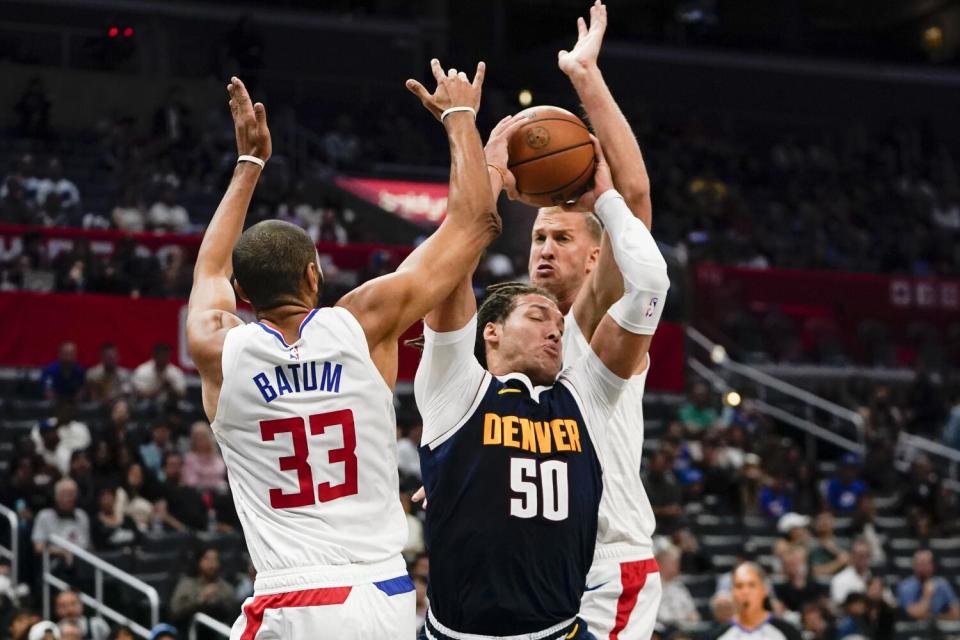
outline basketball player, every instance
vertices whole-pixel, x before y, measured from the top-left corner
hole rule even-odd
[[[425,425],[419,454],[428,501],[426,537],[430,551],[429,602],[424,634],[431,640],[478,638],[592,638],[578,613],[587,573],[593,559],[602,483],[600,461],[607,422],[627,380],[643,362],[662,310],[668,284],[666,266],[649,231],[633,216],[616,190],[598,144],[594,141],[598,159],[594,191],[597,213],[611,231],[616,264],[623,271],[624,293],[600,322],[583,357],[561,372],[561,342],[565,323],[554,296],[537,286],[509,285],[493,292],[478,313],[469,278],[425,319],[424,351],[415,381],[415,395]]]
[[[602,449],[604,488],[599,515],[597,547],[579,613],[598,637],[604,640],[649,640],[653,632],[662,589],[652,546],[656,518],[639,476],[643,444],[642,398],[650,359],[643,357],[630,378],[608,424]],[[622,294],[621,274],[611,259],[608,239],[592,214],[547,207],[540,210],[533,229],[529,268],[530,281],[555,295],[566,324],[563,339],[564,362],[574,362],[586,352],[595,330],[609,307]],[[606,7],[598,0],[591,8],[589,29],[582,18],[578,20],[578,40],[573,50],[559,52],[559,68],[570,78],[609,163],[615,186],[622,194],[631,212],[650,228],[652,215],[648,174],[636,139],[605,83],[596,62],[607,23]],[[592,195],[588,192],[573,209],[592,211]]]
[[[317,308],[323,280],[315,245],[301,228],[279,221],[264,221],[242,233],[245,215],[262,168],[272,152],[264,105],[252,103],[242,82],[233,77],[228,88],[240,157],[231,182],[204,236],[197,259],[187,321],[188,348],[202,378],[203,403],[223,453],[237,510],[257,575],[254,592],[232,630],[231,640],[279,638],[413,638],[415,634],[415,593],[401,556],[408,529],[396,492],[398,481],[392,389],[396,378],[398,336],[454,290],[501,228],[474,119],[479,104],[485,66],[481,63],[472,82],[454,69],[445,74],[436,59],[430,62],[438,85],[433,95],[413,79],[406,85],[445,126],[452,152],[448,215],[437,231],[405,260],[395,273],[370,281],[342,298],[334,308]],[[237,296],[251,304],[259,322],[244,324],[235,314]]]

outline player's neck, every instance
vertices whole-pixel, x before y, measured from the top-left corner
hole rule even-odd
[[[303,304],[287,304],[257,313],[257,319],[274,327],[283,335],[288,344],[295,342],[299,339],[299,330],[304,318],[314,309]]]
[[[742,613],[738,620],[739,625],[747,629],[752,630],[758,627],[769,617],[769,613],[765,610],[761,610],[756,612]]]

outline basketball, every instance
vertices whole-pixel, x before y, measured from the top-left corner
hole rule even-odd
[[[509,142],[509,168],[516,179],[516,185],[522,201],[535,206],[551,206],[574,200],[586,190],[593,177],[595,165],[594,151],[589,135],[589,130],[578,116],[561,108],[550,106],[537,106],[521,111],[531,119],[514,133]]]

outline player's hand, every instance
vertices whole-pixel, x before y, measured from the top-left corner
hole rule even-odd
[[[229,103],[235,126],[237,145],[239,155],[250,155],[265,161],[271,156],[272,150],[271,136],[267,124],[266,114],[264,105],[260,102],[253,104],[248,92],[240,79],[233,76],[227,88],[230,98]]]
[[[594,212],[595,203],[601,194],[614,188],[611,171],[606,161],[599,140],[591,134],[590,138],[594,148],[596,164],[593,182],[593,188],[580,196],[575,202],[562,205],[563,209],[567,211],[588,212]]]
[[[425,489],[422,485],[413,495],[411,499],[414,503],[418,503],[422,502],[422,507],[425,511],[427,506],[427,501],[425,493]]]
[[[484,148],[485,159],[487,163],[499,169],[498,173],[502,176],[503,182],[501,188],[507,191],[508,196],[512,199],[516,199],[519,195],[516,190],[516,182],[515,178],[508,168],[508,143],[514,132],[520,128],[529,117],[518,114],[511,116],[506,116],[498,123],[492,131]]]
[[[475,112],[479,110],[482,86],[485,74],[485,62],[479,62],[473,80],[469,80],[465,72],[452,68],[445,72],[437,59],[433,58],[431,62],[431,69],[437,84],[436,90],[431,94],[421,83],[414,79],[408,79],[405,86],[419,98],[425,107],[439,120],[443,111],[455,107],[471,107]]]
[[[596,66],[603,38],[607,24],[607,16],[606,7],[600,0],[596,1],[590,9],[590,23],[588,28],[583,18],[578,18],[578,39],[572,51],[561,50],[558,55],[558,64],[561,70],[570,78],[585,73]]]

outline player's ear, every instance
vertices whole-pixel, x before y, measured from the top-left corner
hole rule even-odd
[[[312,292],[319,289],[323,281],[322,273],[318,263],[314,261],[310,261],[305,268],[305,276]]]
[[[484,326],[483,333],[484,341],[495,348],[499,345],[501,335],[502,327],[496,323],[489,322]]]
[[[599,245],[598,245],[591,248],[588,254],[586,263],[586,267],[587,273],[592,272],[594,268],[596,268],[599,258],[601,249]]]
[[[234,291],[237,298],[249,304],[250,302],[249,298],[238,281],[235,276],[231,276],[231,283],[233,286]]]

